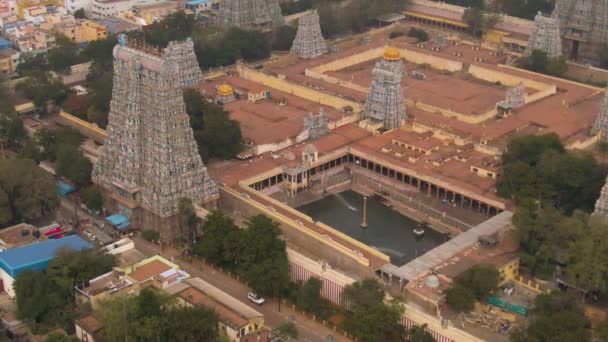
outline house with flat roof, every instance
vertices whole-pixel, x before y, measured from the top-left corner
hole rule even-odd
[[[92,248],[91,244],[76,235],[72,235],[61,239],[52,239],[0,252],[0,276],[2,281],[0,283],[0,289],[6,291],[10,297],[15,297],[13,286],[14,279],[22,272],[26,270],[39,271],[45,271],[58,250],[65,248],[80,251],[78,250]]]
[[[46,235],[40,233],[37,228],[29,224],[21,223],[16,225],[0,230],[0,251],[3,251],[19,247],[48,239]]]
[[[78,284],[75,289],[78,302],[90,302],[92,307],[96,308],[100,301],[111,297],[118,294],[137,294],[143,288],[152,286],[161,289],[165,289],[182,281],[190,277],[188,273],[179,269],[179,266],[160,256],[154,256],[123,268],[116,267],[111,271],[88,281],[82,284]]]
[[[171,295],[175,295],[179,304],[187,306],[193,306],[198,305],[213,310],[218,317],[219,330],[224,332],[228,336],[231,341],[240,341],[245,337],[250,335],[259,330],[264,325],[264,317],[261,313],[216,287],[199,278],[191,278],[184,281],[166,288],[165,291]]]

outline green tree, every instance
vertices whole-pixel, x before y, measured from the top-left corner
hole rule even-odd
[[[466,8],[463,14],[462,19],[465,23],[469,25],[469,32],[473,35],[478,37],[482,37],[485,33],[495,27],[499,22],[500,18],[497,14],[484,12],[483,8],[477,7]]]
[[[47,337],[46,342],[78,342],[79,340],[77,337],[73,336],[66,335],[62,333],[57,332],[53,332],[47,335]]]
[[[247,226],[244,231],[244,236],[242,241],[248,241],[242,248],[242,264],[241,266],[250,287],[259,294],[263,296],[279,297],[283,295],[289,287],[290,283],[289,274],[289,264],[287,258],[285,241],[280,238],[280,230],[277,223],[263,215],[256,215],[247,222]]]
[[[53,315],[56,310],[62,310],[66,303],[64,298],[60,296],[49,295],[55,293],[57,287],[45,273],[26,270],[19,274],[16,278],[13,286],[16,294],[17,310],[17,315],[18,319],[31,321],[35,323],[40,323],[48,321],[48,316]]]
[[[421,326],[415,325],[417,326],[412,327],[408,332],[408,340],[411,342],[434,342],[436,341],[434,337],[428,332],[427,328],[427,324],[426,323]]]
[[[558,291],[554,291],[549,294],[541,294],[536,297],[535,302],[535,308],[532,312],[529,324],[526,329],[516,329],[511,336],[511,342],[546,341],[577,341],[586,342],[591,341],[591,336],[588,328],[589,322],[585,316],[583,309],[571,295]]]
[[[233,232],[240,235],[239,229],[231,218],[219,211],[213,211],[207,217],[202,229],[203,231],[203,236],[194,247],[194,254],[201,256],[207,261],[213,264],[230,269],[235,269],[238,263],[238,259],[230,259],[226,258],[225,243],[225,239],[233,236]],[[236,243],[240,244],[240,240]]]
[[[537,72],[544,73],[547,71],[548,59],[546,52],[539,50],[533,50],[529,58],[528,64],[528,68],[533,71]]]
[[[5,140],[9,147],[16,147],[20,141],[26,138],[25,128],[24,127],[23,122],[19,116],[15,114],[4,114],[0,113],[0,139]]]
[[[548,63],[546,69],[546,73],[550,75],[556,76],[560,76],[564,74],[568,70],[568,66],[566,57],[564,56],[560,56],[558,57],[550,58],[548,59]]]
[[[283,25],[273,30],[272,39],[271,45],[273,50],[284,50],[282,51],[290,50],[294,39],[296,35],[297,30],[295,27],[288,25]]]
[[[470,289],[459,284],[454,284],[453,286],[445,290],[446,300],[449,305],[453,309],[458,312],[468,312],[472,310],[474,306],[475,297]]]
[[[417,38],[418,40],[418,42],[425,42],[429,40],[429,38],[428,34],[425,30],[413,27],[408,31],[408,36]]]
[[[356,337],[364,341],[374,342],[395,341],[403,341],[405,336],[405,329],[400,323],[401,317],[404,311],[400,303],[395,300],[388,304],[377,303],[369,307],[356,309],[351,317],[344,322],[344,328]]]
[[[284,321],[286,322],[281,323],[277,328],[281,335],[290,339],[297,339],[298,335],[298,331],[297,328],[293,322],[289,321]]]
[[[57,175],[66,178],[77,185],[82,186],[90,184],[91,180],[92,163],[88,160],[78,148],[68,145],[60,145],[57,150],[56,171]]]
[[[567,267],[565,268],[566,278],[568,282],[584,290],[602,294],[608,293],[608,222],[600,217],[581,215],[581,232],[577,234],[576,239],[571,240],[566,250],[567,256]]]
[[[58,151],[62,145],[72,148],[78,148],[84,140],[84,138],[77,130],[70,128],[56,128],[54,129],[42,128],[37,130],[34,137],[35,142],[39,146],[41,153],[41,158],[53,161],[57,160]]]
[[[16,89],[33,102],[36,107],[40,108],[42,113],[47,113],[47,102],[49,101],[53,102],[57,105],[61,105],[67,95],[67,89],[60,80],[56,78],[47,72],[33,72],[28,75],[26,80],[20,82],[16,85]]]
[[[207,102],[203,96],[195,90],[189,89],[184,92],[184,99],[186,106],[186,111],[190,118],[190,124],[193,131],[194,137],[197,142],[199,153],[205,162],[212,158],[228,159],[234,157],[242,150],[243,144],[240,127],[236,121],[230,119],[229,115],[221,106]]]
[[[178,202],[178,212],[181,218],[182,222],[182,230],[190,241],[193,243],[197,240],[199,224],[200,224],[201,220],[195,213],[194,206],[191,199],[187,198],[180,198]]]
[[[77,44],[61,33],[57,33],[55,37],[56,45],[48,51],[48,64],[51,70],[59,72],[67,72],[71,66],[80,63],[80,58]]]
[[[493,267],[494,266],[481,264],[482,265],[476,265],[463,272],[454,278],[454,283],[462,286],[470,290],[474,297],[480,300],[487,296],[492,291],[497,287],[500,280],[499,272]]]
[[[80,251],[76,251],[71,249],[62,249],[56,252],[55,257],[51,260],[47,269],[46,274],[56,286],[59,292],[70,303],[74,304],[74,286],[83,284],[87,281],[112,270],[116,263],[114,255],[106,254],[101,251],[93,249],[85,249]]]
[[[314,277],[311,277],[298,289],[296,301],[296,306],[302,310],[314,313],[318,312],[321,303],[320,292],[322,284],[320,280]]]
[[[93,211],[101,211],[103,207],[103,199],[102,195],[100,191],[96,186],[90,186],[85,188],[80,191],[80,196],[82,200],[86,207]]]
[[[146,229],[141,232],[142,239],[143,238],[148,241],[155,242],[160,240],[160,233],[157,231],[150,229]]]
[[[83,8],[79,8],[81,9],[75,10],[73,14],[76,19],[87,19],[85,11]]]
[[[166,47],[170,41],[174,41],[176,40],[180,41],[184,40],[192,35],[194,24],[194,15],[187,14],[183,11],[178,11],[165,16],[163,19],[148,26],[146,33],[144,36],[146,41],[151,44],[161,47]]]
[[[213,311],[198,307],[187,308],[173,305],[173,298],[149,288],[145,288],[136,296],[118,296],[101,303],[98,312],[103,328],[102,333],[108,341],[197,341],[206,342],[214,341],[218,338],[217,319]]]
[[[56,192],[56,186],[50,174],[49,174],[36,165],[32,160],[22,159],[4,159],[0,161],[0,205],[2,205],[0,212],[0,226],[27,221],[40,217],[55,208],[58,204]]]
[[[20,62],[17,66],[16,71],[20,76],[26,76],[30,74],[35,73],[46,72],[48,69],[48,63],[46,58],[44,54],[26,53],[22,53],[20,57]]]
[[[505,13],[511,16],[532,20],[539,11],[545,13],[550,13],[553,9],[553,2],[546,0],[498,0],[494,2],[494,4],[500,13]]]
[[[365,309],[382,302],[385,296],[385,292],[381,284],[376,280],[372,278],[368,278],[361,281],[356,282],[345,287],[341,297],[343,305],[354,311],[358,309]]]

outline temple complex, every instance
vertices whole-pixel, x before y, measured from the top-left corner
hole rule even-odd
[[[365,117],[377,122],[382,123],[382,128],[388,130],[398,128],[406,117],[404,98],[401,86],[402,71],[403,67],[400,57],[400,53],[398,49],[389,47],[384,52],[383,59],[377,62],[372,72],[372,81],[365,106]]]
[[[219,196],[217,185],[210,177],[200,157],[185,109],[180,82],[179,66],[174,60],[164,57],[161,52],[140,42],[128,42],[123,34],[113,51],[114,63],[113,96],[111,101],[106,140],[92,173],[93,181],[110,194],[112,201],[109,206],[129,217],[135,226],[144,226],[150,229],[160,229],[167,225],[162,223],[176,215],[180,198],[188,198],[196,205],[213,205]],[[162,235],[166,236],[171,233],[161,231]]]
[[[163,52],[163,57],[173,61],[179,66],[179,78],[180,84],[184,87],[191,87],[196,85],[202,81],[202,73],[196,56],[194,50],[194,45],[191,38],[187,38],[186,40],[181,42],[175,41],[170,42]]]
[[[604,93],[604,95],[601,104],[600,109],[595,119],[590,133],[594,135],[599,134],[604,141],[608,141],[608,91]]]
[[[297,32],[291,48],[291,52],[301,58],[313,58],[321,55],[327,53],[328,49],[322,34],[319,20],[319,16],[315,10],[303,16],[299,19]]]
[[[608,41],[608,0],[557,0],[555,10],[559,18],[565,53],[572,59],[586,61],[597,61],[602,46]]]
[[[525,51],[525,56],[530,56],[534,50],[539,50],[545,52],[548,57],[557,57],[562,55],[562,44],[560,34],[559,18],[558,18],[556,10],[551,17],[546,17],[540,12],[535,16],[533,29],[529,38],[528,45]]]
[[[228,27],[234,26],[246,29],[251,29],[268,30],[283,23],[283,19],[278,0],[225,0],[220,3],[218,21],[221,26]]]

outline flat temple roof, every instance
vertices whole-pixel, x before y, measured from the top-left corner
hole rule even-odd
[[[398,268],[386,267],[383,270],[409,282],[419,277],[419,275],[431,269],[437,265],[447,260],[478,241],[479,237],[483,235],[493,235],[511,224],[512,212],[508,211],[504,211],[499,214],[485,221],[445,243],[438,246],[419,257],[404,265]]]

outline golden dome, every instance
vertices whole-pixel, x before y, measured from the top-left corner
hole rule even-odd
[[[218,95],[223,96],[231,96],[233,93],[233,88],[229,85],[225,83],[225,84],[220,85],[218,88]]]
[[[385,60],[394,61],[399,60],[400,58],[400,52],[397,48],[391,47],[387,47],[384,51],[383,57]]]

